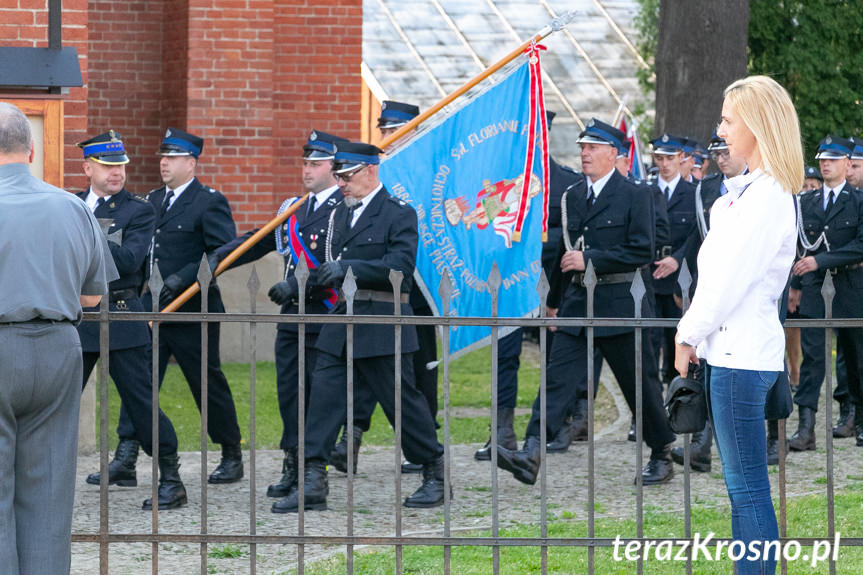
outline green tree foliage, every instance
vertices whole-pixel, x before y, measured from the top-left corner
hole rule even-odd
[[[749,73],[769,75],[786,87],[793,99],[800,118],[807,165],[812,162],[818,143],[826,134],[863,136],[863,0],[750,0],[749,49]]]
[[[658,39],[659,15],[659,0],[638,0],[640,7],[639,12],[635,18],[635,25],[637,32],[637,36],[635,44],[639,53],[648,65],[647,69],[639,68],[637,72],[637,78],[645,99],[634,106],[633,112],[639,122],[638,129],[641,140],[646,141],[651,138],[654,124],[652,115],[648,115],[648,111],[644,105],[644,101],[653,102],[656,84],[655,75],[655,57]]]

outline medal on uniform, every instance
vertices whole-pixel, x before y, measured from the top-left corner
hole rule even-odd
[[[310,234],[310,236],[309,237],[311,241],[309,245],[312,250],[316,249],[317,247],[317,243],[318,235],[316,234]]]

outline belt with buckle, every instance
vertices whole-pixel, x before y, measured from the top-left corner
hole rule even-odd
[[[136,299],[138,296],[138,290],[131,288],[119,290],[113,290],[109,292],[109,303],[115,304],[119,311],[123,311],[127,309],[126,300]]]
[[[830,273],[835,276],[839,273],[844,272],[849,272],[863,267],[863,262],[857,262],[859,263],[850,264],[845,266],[833,268],[829,269]]]
[[[666,245],[656,249],[656,259],[658,260],[672,255],[672,245]]]
[[[358,289],[355,294],[354,301],[372,301],[386,303],[394,303],[393,293],[391,292],[374,290]],[[405,304],[409,303],[409,294],[405,293],[400,293],[400,303]],[[342,302],[346,301],[341,290],[339,293],[339,301]]]
[[[636,272],[625,272],[623,273],[616,273],[596,275],[597,285],[632,283]],[[572,284],[584,286],[584,273],[578,273],[573,276]]]

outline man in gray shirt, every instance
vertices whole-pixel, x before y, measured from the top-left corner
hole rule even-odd
[[[71,523],[73,506],[82,364],[81,345],[74,325],[81,320],[82,306],[97,305],[111,280],[117,277],[106,240],[90,210],[78,197],[31,177],[28,166],[34,154],[29,122],[19,109],[7,103],[0,103],[0,294],[0,567],[4,573],[69,574],[71,555]]]

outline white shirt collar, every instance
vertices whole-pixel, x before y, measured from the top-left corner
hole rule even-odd
[[[98,203],[99,196],[94,193],[91,186],[89,190],[88,194],[85,199],[85,202],[91,210],[91,211],[95,212],[97,201]]]
[[[660,177],[658,177],[658,183],[660,190],[664,192],[668,188],[670,189],[669,198],[674,192],[681,179],[679,171],[670,182],[667,182]]]
[[[172,190],[174,194],[170,200],[169,206],[173,204],[179,197],[191,184],[195,179],[194,175],[189,181],[178,187]],[[166,186],[166,194],[171,189]]]
[[[374,198],[383,188],[383,184],[379,183],[377,187],[374,190],[364,197],[354,209],[353,216],[351,224],[352,228],[357,221],[362,213],[368,206]]]
[[[834,197],[838,196],[841,191],[846,185],[846,180],[843,180],[840,184],[832,189],[834,193]],[[826,202],[828,195],[831,190],[825,183],[822,190],[823,194],[823,198]]]
[[[589,191],[592,185],[594,194],[597,199],[600,193],[611,177],[616,169],[617,168],[612,167],[612,169],[604,176],[595,182],[593,182],[589,176],[586,178],[587,182],[588,190]]]
[[[318,192],[315,194],[313,194],[315,198],[315,204],[314,211],[317,211],[320,206],[327,201],[330,196],[338,190],[338,184],[331,187]]]
[[[764,173],[759,167],[758,169],[725,180],[726,187],[729,193],[734,194],[734,198],[738,198],[746,187],[753,182]]]

